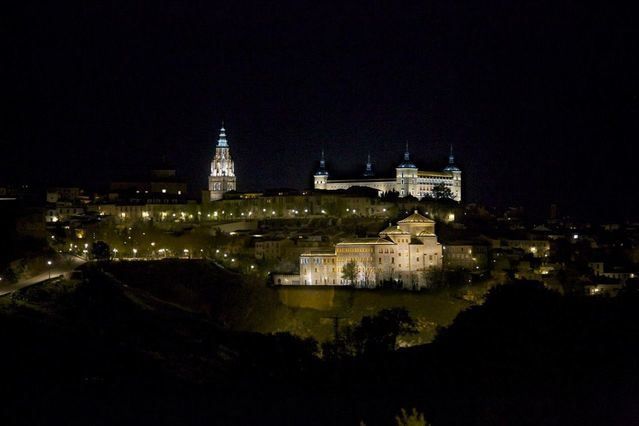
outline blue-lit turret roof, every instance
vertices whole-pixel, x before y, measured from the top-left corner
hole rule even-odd
[[[324,175],[327,176],[328,174],[327,170],[326,170],[324,154],[324,150],[322,150],[321,153],[320,165],[319,168],[315,174],[316,176],[320,175]]]
[[[454,163],[454,158],[452,145],[451,144],[449,158],[449,163],[444,169],[444,171],[451,172],[456,171],[460,171],[460,170]]]
[[[397,167],[400,168],[418,168],[415,164],[410,161],[410,155],[408,149],[408,143],[406,143],[406,150],[404,154],[404,161]]]

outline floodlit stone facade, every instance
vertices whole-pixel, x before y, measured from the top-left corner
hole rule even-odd
[[[214,201],[222,199],[224,193],[230,191],[236,190],[236,177],[234,173],[234,164],[230,154],[230,149],[227,141],[224,127],[222,126],[219,136],[213,161],[211,163],[211,173],[209,177],[209,187],[210,201]]]
[[[358,287],[377,287],[385,281],[401,282],[406,289],[425,286],[425,281],[423,272],[433,267],[442,267],[442,247],[435,234],[435,222],[415,211],[413,214],[380,232],[377,238],[360,238],[345,240],[338,243],[333,251],[312,252],[304,253],[300,256],[300,268],[299,285],[352,285]],[[354,281],[344,277],[343,269],[350,261],[355,263],[356,272]]]
[[[451,147],[448,166],[442,171],[424,171],[418,170],[417,166],[410,161],[410,156],[407,146],[404,156],[404,161],[396,167],[396,177],[384,178],[377,178],[373,176],[369,155],[363,179],[348,179],[342,180],[330,179],[326,168],[323,150],[319,168],[314,175],[314,188],[320,190],[334,190],[347,189],[354,186],[370,187],[377,190],[380,196],[385,193],[395,191],[402,197],[410,195],[420,199],[433,195],[435,186],[442,185],[451,190],[452,198],[456,201],[461,202],[462,172],[454,163],[454,158]]]

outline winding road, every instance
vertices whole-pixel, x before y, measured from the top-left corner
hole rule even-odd
[[[14,283],[6,283],[0,282],[0,297],[10,294],[21,289],[47,280],[56,277],[67,274],[86,262],[84,259],[74,256],[65,256],[65,258],[56,262],[51,269],[25,280]]]

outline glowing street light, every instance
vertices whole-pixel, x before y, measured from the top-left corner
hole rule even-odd
[[[52,262],[51,260],[47,260],[48,270],[49,279],[51,279],[51,270]]]
[[[134,257],[135,258],[137,254],[138,250],[135,248],[132,249],[132,250]]]

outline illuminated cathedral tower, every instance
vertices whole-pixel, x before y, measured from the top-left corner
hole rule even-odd
[[[234,164],[230,154],[230,150],[227,141],[224,126],[222,125],[216,147],[214,159],[211,164],[211,173],[209,179],[209,186],[210,200],[213,201],[222,199],[224,193],[230,191],[236,190],[236,178],[234,172]]]

